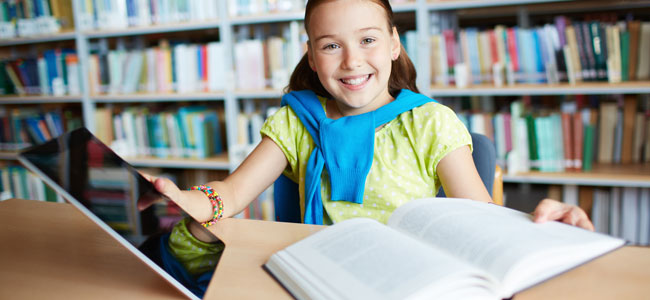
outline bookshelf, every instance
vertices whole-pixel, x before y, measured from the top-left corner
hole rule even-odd
[[[98,131],[95,118],[96,112],[104,108],[153,107],[161,112],[177,104],[196,106],[205,106],[220,112],[225,152],[201,160],[185,158],[164,158],[148,156],[128,157],[128,161],[138,167],[155,168],[233,171],[250,147],[238,142],[241,131],[238,118],[241,114],[277,104],[282,92],[280,88],[271,88],[272,77],[265,77],[263,86],[249,88],[237,86],[238,77],[237,44],[241,41],[279,37],[284,39],[287,56],[283,68],[289,72],[301,54],[304,37],[302,30],[303,9],[299,4],[304,1],[289,0],[275,1],[290,4],[288,9],[275,9],[265,12],[249,8],[233,7],[237,0],[223,1],[197,0],[192,2],[193,11],[165,16],[158,14],[149,21],[124,17],[124,24],[107,24],[95,27],[87,4],[94,1],[60,0],[70,5],[75,14],[74,27],[64,27],[61,32],[44,36],[35,36],[0,39],[0,52],[10,58],[18,56],[16,52],[39,53],[40,49],[63,49],[72,44],[78,59],[80,94],[76,95],[0,95],[0,106],[13,107],[25,104],[36,107],[59,104],[78,106],[84,125],[94,132]],[[629,12],[645,21],[649,21],[650,1],[499,0],[495,1],[469,0],[437,1],[413,0],[409,1],[392,1],[398,27],[402,29],[405,43],[418,71],[418,85],[422,93],[438,98],[497,97],[565,97],[575,95],[650,95],[650,81],[646,79],[613,83],[605,81],[585,81],[569,84],[564,80],[554,84],[517,82],[498,86],[490,82],[470,83],[463,87],[437,84],[433,68],[436,64],[431,43],[432,36],[450,28],[456,33],[468,27],[491,29],[503,22],[506,28],[530,28],[553,22],[552,17],[559,14],[581,20],[588,14],[599,14],[609,11]],[[146,50],[163,47],[162,40],[172,41],[168,46],[173,50],[178,43],[193,46],[219,42],[223,48],[219,59],[223,84],[217,89],[180,92],[173,87],[164,92],[137,87],[136,92],[97,93],[92,90],[91,61],[96,54],[122,50],[126,51],[137,50],[146,55]],[[646,163],[637,165],[615,165],[595,164],[590,172],[545,172],[533,171],[505,174],[504,182],[517,184],[557,184],[565,186],[631,187],[644,189],[650,187],[650,168]],[[13,152],[0,152],[0,159],[10,161],[16,159]],[[207,7],[204,13],[196,15],[197,7]]]
[[[592,170],[587,172],[580,171],[572,172],[529,172],[512,175],[504,175],[503,182],[566,185],[604,186],[633,187],[646,188],[650,188],[650,163],[642,164],[627,164],[623,165],[603,164],[595,164]]]

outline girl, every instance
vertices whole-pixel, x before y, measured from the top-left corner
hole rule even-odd
[[[240,166],[223,181],[208,182],[198,190],[182,191],[168,179],[149,177],[159,191],[175,202],[195,220],[180,222],[170,240],[189,240],[195,243],[216,241],[195,221],[211,225],[221,216],[230,217],[241,211],[282,173],[299,183],[303,221],[307,223],[328,224],[359,216],[374,218],[384,222],[395,208],[414,198],[434,197],[441,185],[448,197],[467,198],[485,202],[492,202],[472,162],[470,135],[452,110],[417,93],[415,69],[400,43],[388,0],[309,0],[306,6],[304,24],[309,37],[308,51],[293,72],[283,101],[289,103],[267,120],[262,130],[262,141]],[[546,199],[535,210],[535,221],[557,220],[592,230],[593,226],[584,212],[577,207]]]

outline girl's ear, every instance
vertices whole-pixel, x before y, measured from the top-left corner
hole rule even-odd
[[[394,61],[398,59],[401,51],[401,44],[400,40],[399,35],[395,26],[392,29],[392,34],[391,41],[392,39],[391,48],[391,59]]]
[[[310,41],[307,41],[307,45],[308,47],[307,51],[308,61],[309,65],[312,70],[312,71],[316,72],[316,68],[313,59],[313,52],[312,47]]]

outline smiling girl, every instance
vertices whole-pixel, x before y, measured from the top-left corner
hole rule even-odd
[[[388,0],[309,0],[306,5],[305,26],[309,39],[307,52],[293,72],[283,100],[286,105],[267,120],[261,132],[262,141],[240,166],[223,181],[209,182],[191,191],[182,191],[168,179],[149,177],[159,191],[175,202],[196,221],[180,222],[178,226],[189,229],[175,231],[172,238],[197,244],[216,241],[214,237],[204,232],[196,220],[207,226],[216,223],[219,218],[236,215],[277,179],[280,174],[284,174],[299,184],[301,214],[305,223],[328,224],[355,217],[369,217],[384,222],[397,207],[413,199],[435,196],[441,186],[448,197],[467,198],[484,202],[492,201],[477,172],[471,154],[471,137],[452,110],[417,92],[415,69],[400,43]],[[580,208],[548,199],[540,202],[535,213],[535,221],[558,220],[592,230],[591,222]]]

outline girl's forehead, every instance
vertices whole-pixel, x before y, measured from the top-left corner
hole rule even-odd
[[[368,0],[337,0],[333,1],[328,1],[317,6],[311,11],[308,26],[310,32],[307,32],[310,36],[314,34],[322,34],[328,32],[343,31],[347,32],[367,28],[379,28],[383,30],[388,30],[388,22],[387,15],[383,7],[372,1]]]

